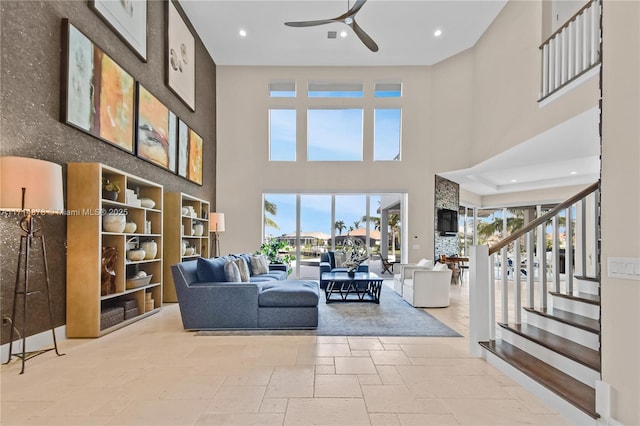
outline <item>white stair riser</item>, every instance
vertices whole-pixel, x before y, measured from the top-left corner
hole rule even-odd
[[[517,334],[505,329],[502,334],[502,339],[527,352],[531,355],[556,368],[591,387],[595,388],[596,380],[600,380],[600,373],[592,369],[563,356]]]
[[[599,283],[594,281],[586,280],[581,280],[577,278],[574,278],[574,289],[576,289],[580,292],[595,295],[599,295]]]
[[[527,312],[527,323],[531,325],[562,337],[594,350],[599,350],[599,338],[597,334],[563,323],[547,317],[532,314]]]
[[[552,306],[559,309],[577,314],[583,316],[594,319],[599,320],[600,314],[600,307],[596,305],[552,295]]]

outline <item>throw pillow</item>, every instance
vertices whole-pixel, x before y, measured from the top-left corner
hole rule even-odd
[[[235,261],[231,260],[227,260],[224,265],[224,270],[226,281],[231,282],[241,282],[241,277],[239,269]]]
[[[424,258],[422,258],[417,264],[417,266],[430,266],[430,261]]]
[[[344,267],[344,263],[346,259],[346,256],[344,252],[335,252],[334,254],[335,262],[335,266],[336,268],[340,268]]]
[[[434,271],[446,271],[448,268],[447,264],[438,262],[433,268]]]
[[[199,282],[223,282],[227,279],[225,277],[224,266],[226,259],[222,258],[197,258],[197,274]]]
[[[249,268],[244,259],[245,258],[238,258],[234,260],[234,261],[238,268],[241,282],[249,282],[250,280],[250,273]]]
[[[267,274],[269,271],[268,265],[268,261],[266,261],[266,257],[262,255],[255,255],[251,257],[251,275],[258,275]]]

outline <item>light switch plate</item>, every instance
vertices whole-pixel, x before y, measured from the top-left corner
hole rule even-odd
[[[611,257],[607,259],[608,277],[614,278],[634,280],[640,280],[640,259],[636,258],[625,258]]]

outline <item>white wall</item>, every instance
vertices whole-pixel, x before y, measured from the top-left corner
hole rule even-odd
[[[624,425],[640,425],[640,282],[616,279],[607,277],[607,257],[625,257],[640,258],[640,46],[640,1],[614,1],[604,0],[603,5],[603,128],[602,155],[602,287],[602,378],[612,386],[612,417]]]
[[[433,258],[433,198],[434,174],[470,167],[594,106],[597,82],[589,82],[545,108],[538,108],[540,20],[542,7],[536,2],[509,2],[475,47],[431,67],[249,67],[217,66],[218,127],[217,210],[226,213],[227,231],[221,239],[222,252],[257,250],[261,237],[261,193],[266,192],[385,192],[408,193],[408,235],[411,242],[407,260],[415,261],[422,257]],[[308,80],[357,80],[370,87],[378,80],[401,80],[403,84],[402,162],[375,163],[371,161],[372,142],[365,133],[365,161],[358,163],[307,162],[303,143],[306,131],[302,115],[298,117],[298,161],[294,163],[268,163],[268,82],[283,79],[296,79],[299,88],[305,88]],[[365,110],[372,107],[372,98],[364,97]],[[335,105],[336,99],[327,99],[327,105]]]

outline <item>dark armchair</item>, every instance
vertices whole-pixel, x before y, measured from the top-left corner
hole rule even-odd
[[[326,272],[347,272],[347,267],[343,267],[342,265],[336,265],[336,259],[335,252],[329,251],[325,253],[321,253],[319,273],[320,285],[322,289],[326,288],[327,282],[322,280],[322,274]],[[369,272],[369,266],[363,263],[359,265],[357,272]]]

